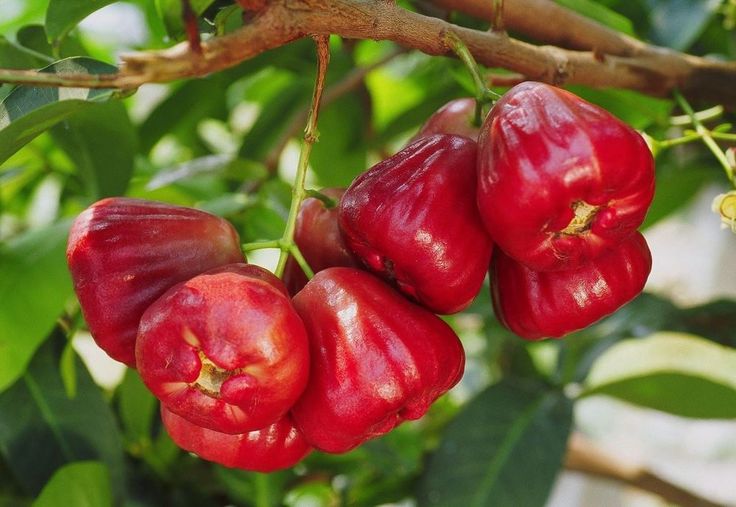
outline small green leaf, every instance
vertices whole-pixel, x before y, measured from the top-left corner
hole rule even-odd
[[[117,0],[49,0],[49,5],[46,14],[46,19],[45,23],[48,40],[51,44],[56,44],[71,30],[81,21],[90,14],[112,3]]]
[[[642,339],[627,340],[615,345],[598,358],[588,376],[582,396],[601,394],[612,396],[632,403],[686,417],[731,419],[736,418],[736,351],[696,336],[681,333],[661,332]]]
[[[602,5],[591,0],[557,0],[558,3],[581,14],[615,30],[630,35],[634,35],[633,25],[630,20],[614,11]]]
[[[72,345],[72,341],[68,340],[62,352],[59,364],[60,373],[61,377],[67,397],[71,399],[76,397],[77,389],[76,358],[76,353]]]
[[[0,104],[0,164],[23,146],[40,134],[72,114],[96,102],[106,102],[115,96],[115,91],[108,89],[59,88],[43,87],[19,86],[9,93]],[[41,70],[45,72],[56,73],[72,72],[94,74],[105,74],[117,72],[117,67],[86,57],[63,59]]]
[[[113,507],[110,480],[107,468],[103,463],[95,461],[82,461],[69,464],[57,470],[31,507]]]
[[[470,402],[447,427],[439,449],[435,452],[421,481],[418,497],[420,506],[509,507],[543,507],[560,468],[572,422],[572,404],[562,393],[548,390],[544,385],[533,383],[518,384],[503,382],[487,389]]]
[[[120,416],[127,440],[131,443],[137,443],[150,440],[152,427],[157,409],[156,399],[145,386],[135,370],[127,369],[123,381],[119,386],[116,391]]]
[[[66,240],[70,223],[67,221],[28,233],[5,245],[0,245],[0,337],[0,393],[22,375],[37,348],[46,338],[73,292],[65,260]]]
[[[137,151],[137,135],[123,104],[118,101],[94,105],[84,109],[54,127],[51,131],[53,138],[72,160],[88,190],[88,195],[95,200],[104,197],[124,194],[133,171],[135,155]]]

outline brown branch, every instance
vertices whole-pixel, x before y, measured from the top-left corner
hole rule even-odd
[[[696,495],[656,475],[642,466],[626,463],[594,446],[590,441],[578,433],[573,433],[569,443],[565,465],[568,470],[581,472],[598,477],[614,480],[657,495],[669,502],[686,507],[725,507],[722,505]]]
[[[186,43],[169,49],[124,55],[122,71],[106,82],[107,87],[131,88],[150,82],[164,82],[187,77],[201,76],[227,68],[261,53],[307,35],[335,34],[348,38],[387,40],[434,55],[449,55],[442,36],[451,29],[460,37],[479,62],[490,67],[502,67],[535,80],[558,84],[580,84],[595,87],[609,87],[631,89],[657,96],[667,96],[677,87],[688,99],[701,99],[736,108],[736,63],[699,58],[667,50],[648,50],[622,56],[597,51],[572,51],[553,46],[535,46],[510,38],[504,33],[484,32],[458,27],[445,21],[408,11],[391,2],[368,0],[272,0],[252,22],[235,32],[203,43],[201,56],[192,52]],[[514,2],[510,1],[506,11],[513,12]],[[509,13],[507,23],[515,18]],[[533,17],[543,19],[538,12]],[[566,30],[576,32],[567,25]]]

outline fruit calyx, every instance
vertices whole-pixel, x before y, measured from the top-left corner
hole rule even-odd
[[[571,205],[574,215],[569,224],[559,233],[566,235],[574,235],[583,233],[589,230],[594,219],[600,209],[599,206],[592,205],[584,201],[580,200],[575,202]]]
[[[244,368],[229,370],[221,368],[207,357],[200,348],[198,354],[201,366],[198,378],[191,385],[204,394],[213,398],[219,398],[222,385],[229,379],[234,376],[244,374]]]

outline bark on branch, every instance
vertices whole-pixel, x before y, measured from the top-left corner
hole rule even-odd
[[[67,86],[70,80],[78,86],[133,88],[149,82],[164,82],[187,77],[201,76],[230,67],[268,50],[309,35],[336,34],[346,38],[387,40],[434,55],[451,55],[443,41],[443,34],[450,29],[462,39],[479,62],[489,67],[501,67],[519,73],[531,79],[560,85],[573,84],[630,89],[657,96],[667,96],[677,87],[687,98],[723,104],[732,109],[736,107],[736,62],[724,62],[691,56],[665,49],[649,46],[601,27],[546,0],[509,0],[505,21],[507,25],[541,39],[570,47],[590,49],[586,51],[563,49],[557,46],[537,46],[514,39],[501,32],[485,32],[458,27],[442,20],[408,11],[391,2],[371,0],[272,0],[258,16],[238,31],[202,43],[201,53],[192,51],[186,43],[166,50],[135,53],[123,56],[123,65],[119,74],[91,79],[78,76],[55,76]],[[455,8],[484,17],[489,13],[480,0],[436,0],[447,8]]]

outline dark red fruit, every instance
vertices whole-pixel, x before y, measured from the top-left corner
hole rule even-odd
[[[481,222],[473,197],[476,192],[476,143],[464,137],[448,135],[436,135],[421,139],[390,158],[378,164],[356,179],[343,196],[339,212],[339,222],[347,245],[370,269],[396,285],[403,292],[436,313],[455,313],[467,307],[480,289],[490,260],[492,242]]]
[[[301,461],[312,449],[301,434],[294,426],[291,418],[287,415],[265,428],[242,434],[226,434],[199,426],[172,412],[162,405],[161,415],[164,426],[172,439],[179,447],[196,454],[203,459],[221,464],[228,467],[260,472],[270,472],[291,467]]]
[[[244,261],[237,232],[226,220],[195,209],[142,200],[125,198],[108,198],[95,203],[80,214],[71,228],[67,249],[67,260],[81,308],[92,335],[99,346],[115,359],[135,368],[135,342],[139,321],[144,311],[169,288],[196,275],[215,267]]]
[[[336,453],[345,452],[370,439],[388,432],[403,421],[422,417],[432,402],[458,382],[464,369],[464,354],[460,341],[450,327],[436,316],[423,308],[410,302],[383,282],[366,272],[350,268],[329,268],[317,274],[293,299],[294,305],[304,321],[310,337],[311,374],[307,389],[292,410],[292,418],[310,444],[320,450]]]
[[[223,267],[200,275],[172,288],[152,305],[142,317],[136,348],[136,356],[140,374],[147,387],[172,411],[198,425],[224,433],[242,433],[262,428],[275,422],[287,412],[305,388],[309,371],[308,343],[303,323],[292,306],[280,281],[257,266],[239,264]]]
[[[494,241],[505,253],[533,269],[540,270],[570,269],[602,254],[631,235],[642,222],[653,197],[654,187],[654,167],[651,153],[642,137],[635,131],[606,111],[568,92],[542,83],[526,82],[514,87],[497,102],[486,119],[479,137],[478,174],[478,205],[484,222]]]
[[[584,265],[572,270],[545,272],[534,271],[512,259],[499,250],[495,251],[491,271],[491,287],[494,306],[498,318],[508,328],[521,337],[532,340],[548,337],[558,337],[589,326],[603,317],[612,313],[639,294],[643,289],[651,269],[651,256],[644,237],[636,232],[615,248]]]
[[[452,134],[466,137],[476,141],[480,131],[480,127],[474,124],[476,100],[472,98],[460,98],[452,100],[443,106],[428,118],[418,133],[412,140],[413,141],[436,134]]]
[[[319,199],[310,197],[304,200],[298,213],[294,239],[305,259],[315,273],[330,267],[360,267],[360,262],[348,249],[343,240],[338,224],[338,203],[345,190],[341,188],[325,188],[321,193],[335,200],[335,207],[329,208]],[[284,282],[291,295],[296,294],[307,282],[306,276],[294,259],[290,257],[287,262],[284,273]]]

